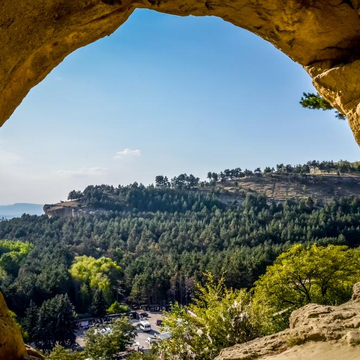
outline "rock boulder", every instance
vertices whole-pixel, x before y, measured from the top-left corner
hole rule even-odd
[[[290,328],[282,332],[276,334],[253,340],[253,341],[222,350],[216,360],[280,360],[284,359],[309,360],[314,359],[335,360],[342,359],[353,360],[360,359],[360,282],[354,286],[352,301],[339,306],[325,306],[314,304],[310,304],[293,312],[290,318]]]

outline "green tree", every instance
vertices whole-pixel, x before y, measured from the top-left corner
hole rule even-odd
[[[100,360],[111,359],[117,353],[126,350],[126,346],[131,345],[136,335],[135,327],[126,319],[122,318],[123,319],[118,319],[110,326],[110,330],[102,334],[98,329],[94,328],[87,331],[86,336],[85,355],[90,358]]]
[[[353,285],[360,277],[360,253],[358,249],[352,250],[345,246],[338,246],[330,245],[326,247],[314,245],[308,246],[296,244],[277,258],[273,265],[267,267],[266,273],[255,282],[253,303],[263,315],[259,315],[264,319],[285,311],[289,314],[293,310],[310,303],[333,305],[338,305],[350,299]],[[285,326],[286,322],[280,322]],[[270,329],[265,331],[274,331]]]
[[[78,352],[76,351],[72,352],[71,350],[67,349],[60,345],[57,345],[46,358],[48,360],[85,360],[85,356],[84,353]]]
[[[91,313],[92,316],[99,317],[103,317],[106,313],[107,304],[102,291],[99,289],[97,289],[94,294],[91,305],[90,309]]]
[[[56,329],[55,334],[57,343],[63,346],[69,347],[75,343],[76,337],[75,333],[76,331],[75,314],[74,307],[70,301],[68,295],[66,294],[58,297],[58,302],[56,308]]]
[[[127,360],[160,360],[161,358],[158,353],[156,344],[154,344],[150,350],[146,352],[133,352],[129,357],[128,355]]]
[[[329,103],[323,98],[318,94],[310,93],[303,93],[303,95],[300,101],[300,104],[305,108],[311,109],[314,110],[321,110],[325,111],[330,110],[334,110],[330,103]],[[345,115],[341,114],[340,112],[336,110],[335,113],[336,113],[336,117],[341,120],[345,120],[346,119]]]
[[[56,344],[55,334],[56,324],[56,319],[55,304],[53,299],[44,302],[39,310],[39,316],[37,324],[35,330],[34,338],[36,347],[42,350],[48,351],[52,349]]]
[[[82,282],[84,282],[94,289],[98,288],[102,290],[104,294],[110,297],[112,289],[117,288],[118,284],[118,280],[121,276],[121,269],[119,265],[114,261],[109,258],[103,256],[96,260],[94,257],[84,255],[82,256],[75,257],[75,261],[72,265],[70,269],[70,273],[72,277]]]
[[[36,333],[36,328],[38,320],[39,312],[39,310],[32,300],[31,302],[30,300],[30,304],[25,313],[25,317],[23,321],[23,327],[25,331],[27,331],[29,337],[29,341],[32,342]]]
[[[160,343],[159,350],[166,359],[192,359],[195,357],[201,359],[212,359],[218,355],[221,349],[235,344],[244,342],[255,338],[258,334],[257,330],[252,324],[253,320],[250,305],[250,295],[244,290],[239,290],[229,289],[225,287],[223,277],[217,284],[211,275],[207,274],[207,282],[205,286],[198,285],[197,292],[194,303],[185,308],[177,304],[174,305],[170,313],[166,314],[164,320],[164,327],[169,329],[171,333],[171,338]]]
[[[156,175],[155,181],[156,187],[161,188],[168,188],[170,187],[170,183],[167,176],[158,175],[157,177]]]
[[[16,276],[20,267],[21,262],[29,253],[33,249],[33,245],[27,242],[6,240],[0,240],[0,269],[11,275]]]
[[[83,193],[81,191],[77,191],[73,190],[69,193],[68,198],[68,200],[78,200],[82,198],[83,197]]]
[[[214,182],[217,182],[219,177],[217,173],[213,172],[212,174],[212,178]]]
[[[129,306],[118,303],[120,302],[115,301],[115,302],[111,304],[107,311],[110,314],[120,314],[129,312],[130,310]]]
[[[51,350],[57,343],[63,346],[70,346],[74,344],[76,337],[75,333],[76,329],[74,310],[72,305],[69,300],[67,295],[58,295],[53,298],[44,302],[39,310],[37,323],[34,336],[35,343],[37,347],[43,350]]]
[[[265,174],[269,174],[273,173],[274,169],[273,169],[269,167],[265,167],[264,170],[264,174],[267,175]]]

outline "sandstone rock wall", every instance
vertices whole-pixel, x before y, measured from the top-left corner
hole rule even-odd
[[[47,204],[44,205],[43,209],[45,214],[50,218],[54,217],[67,218],[71,218],[75,216],[75,215],[78,211],[79,210],[78,205],[76,202],[64,202],[62,203],[58,203],[53,205]]]
[[[300,360],[308,360],[313,359],[320,360],[338,360],[342,359],[355,360],[360,359],[360,283],[354,286],[353,296],[351,301],[340,306],[323,306],[314,304],[310,304],[293,312],[290,319],[290,328],[282,332],[262,338],[256,339],[250,342],[242,344],[223,350],[216,360],[289,360],[293,359]]]
[[[360,145],[360,88],[357,83],[360,76],[360,0],[45,0],[1,0],[0,8],[0,125],[6,121],[31,88],[38,83],[71,52],[113,32],[124,23],[136,8],[146,8],[175,15],[216,16],[255,33],[271,43],[305,68],[313,79],[317,89],[331,104],[347,115],[356,139]]]
[[[0,360],[17,360],[26,356],[27,356],[27,352],[25,346],[23,342],[22,336],[20,331],[14,320],[9,316],[9,312],[3,296],[0,291]]]

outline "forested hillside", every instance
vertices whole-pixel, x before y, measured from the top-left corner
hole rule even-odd
[[[309,197],[315,199],[319,206],[339,197],[360,197],[360,164],[346,161],[334,162],[330,161],[310,161],[303,165],[278,164],[275,168],[266,167],[263,169],[257,168],[253,171],[239,168],[229,169],[219,172],[208,172],[206,181],[200,181],[200,178],[193,175],[184,173],[170,179],[166,176],[160,175],[156,176],[154,186],[150,186],[151,191],[143,192],[144,186],[136,183],[128,186],[91,185],[86,187],[82,192],[74,190],[69,193],[67,201],[62,201],[56,204],[48,204],[44,206],[45,213],[50,217],[71,217],[110,211],[150,211],[154,212],[159,211],[180,212],[196,210],[199,205],[199,198],[209,206],[209,201],[217,201],[216,206],[242,203],[248,195],[265,195],[268,201],[277,203],[289,200],[305,200]],[[164,198],[162,191],[167,189],[177,190],[177,192],[169,192]]]
[[[0,223],[0,238],[28,242],[26,256],[16,257],[13,249],[4,247],[0,248],[1,262],[0,284],[10,308],[22,317],[32,301],[38,306],[58,294],[68,293],[71,301],[79,314],[92,314],[94,291],[100,290],[108,307],[114,300],[125,300],[135,303],[166,303],[170,301],[189,302],[194,290],[194,282],[203,281],[205,272],[209,270],[217,280],[224,274],[226,287],[249,288],[275,258],[295,243],[344,244],[354,247],[360,244],[360,199],[354,198],[335,199],[321,207],[312,198],[275,204],[262,195],[248,195],[243,203],[225,205],[219,201],[215,195],[207,196],[201,191],[188,191],[176,189],[148,187],[132,184],[119,190],[126,201],[126,210],[108,212],[71,218],[49,218],[45,216],[25,216]],[[73,267],[83,261],[87,262],[86,268],[94,267],[96,276],[91,273],[78,275]],[[111,204],[111,198],[105,197],[108,187],[96,187],[96,194],[102,194]]]

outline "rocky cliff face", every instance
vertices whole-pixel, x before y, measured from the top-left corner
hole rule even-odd
[[[75,215],[79,210],[79,204],[75,202],[69,201],[68,202],[64,202],[55,204],[54,205],[46,204],[44,205],[43,210],[46,215],[50,218],[55,217],[66,218],[70,218],[75,216]]]
[[[347,116],[356,139],[360,145],[360,89],[358,85],[360,77],[360,0],[154,0],[54,0],[50,1],[34,0],[1,0],[0,5],[0,42],[2,51],[0,53],[0,125],[5,122],[33,86],[38,83],[71,52],[113,32],[122,25],[136,8],[146,8],[175,15],[216,16],[254,33],[268,41],[304,67],[313,79],[314,85],[329,102]]]
[[[9,315],[9,311],[5,302],[3,295],[0,292],[0,359],[7,360],[16,360],[21,358],[27,356],[27,352],[19,329],[15,322]]]
[[[15,322],[9,315],[9,311],[3,296],[0,291],[0,360],[44,360],[45,358],[36,351],[30,347],[25,345],[21,334],[20,330]]]
[[[264,360],[308,360],[312,359],[321,360],[353,360],[360,359],[360,282],[354,286],[354,288],[352,300],[338,307],[332,306],[323,306],[314,304],[310,304],[300,309],[293,312],[290,319],[290,328],[282,332],[229,348],[223,350],[216,360],[251,360],[255,359]]]
[[[88,214],[95,214],[106,213],[108,210],[101,209],[97,209],[83,204],[79,201],[65,201],[55,204],[45,204],[43,208],[44,213],[50,218],[54,217],[65,218],[70,218],[77,217]]]

